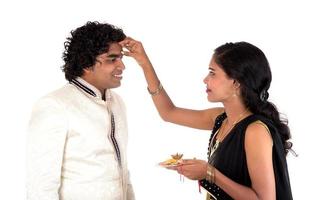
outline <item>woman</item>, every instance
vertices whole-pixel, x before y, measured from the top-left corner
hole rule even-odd
[[[175,106],[163,88],[147,56],[141,43],[130,38],[127,38],[119,44],[128,50],[123,53],[134,58],[142,68],[148,84],[148,90],[159,113],[163,120],[177,124],[199,129],[212,130],[208,151],[208,162],[201,160],[183,160],[182,164],[174,169],[189,179],[196,180],[208,191],[208,199],[281,199],[288,200],[292,198],[286,159],[286,155],[291,146],[289,129],[286,122],[282,121],[275,106],[268,101],[268,91],[271,81],[271,73],[268,61],[260,49],[246,42],[228,43],[216,48],[209,64],[209,72],[205,79],[207,97],[210,102],[219,102],[223,103],[223,108],[213,108],[205,110],[192,110],[180,108]]]

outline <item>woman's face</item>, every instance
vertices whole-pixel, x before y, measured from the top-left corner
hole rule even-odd
[[[208,101],[213,102],[223,102],[228,101],[234,97],[237,91],[237,84],[235,80],[234,82],[234,79],[229,78],[222,68],[216,63],[214,58],[212,56],[209,66],[209,72],[207,76],[205,77],[204,82],[206,85],[207,89],[206,89]]]

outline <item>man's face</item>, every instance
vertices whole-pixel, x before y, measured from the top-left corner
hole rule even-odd
[[[109,52],[101,54],[97,56],[95,65],[89,68],[84,70],[85,72],[82,78],[83,78],[102,92],[107,89],[119,87],[121,85],[122,73],[125,67],[122,61],[122,56],[121,52],[122,48],[118,43],[112,43],[109,48]]]

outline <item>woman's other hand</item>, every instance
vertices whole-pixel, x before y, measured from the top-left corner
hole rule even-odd
[[[207,168],[208,163],[207,162],[203,160],[191,159],[186,159],[182,160],[181,164],[173,168],[178,171],[178,173],[183,175],[188,178],[192,180],[201,180],[206,178]]]

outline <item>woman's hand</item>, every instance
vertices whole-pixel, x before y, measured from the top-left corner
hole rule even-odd
[[[207,168],[208,163],[207,162],[203,160],[191,159],[186,159],[182,161],[181,164],[173,168],[178,171],[178,173],[183,175],[188,178],[192,180],[199,180],[204,179],[206,178]]]
[[[127,37],[122,41],[118,43],[124,48],[128,50],[127,51],[123,51],[123,54],[127,56],[133,57],[141,67],[144,67],[151,64],[147,55],[141,42],[139,41],[137,41],[129,37]]]

